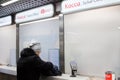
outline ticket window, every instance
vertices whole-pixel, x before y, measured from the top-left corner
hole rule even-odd
[[[0,64],[6,65],[10,64],[8,65],[16,66],[16,25],[12,25],[8,26],[0,27]]]
[[[52,61],[55,63],[57,64],[54,64],[58,66],[59,62],[60,61],[54,62],[56,60],[52,60],[52,57],[54,56],[49,57],[49,55],[51,55],[55,53],[57,53],[54,55],[58,55],[59,51],[59,19],[60,18],[56,17],[54,18],[53,18],[42,20],[32,22],[21,24],[20,23],[19,30],[19,50],[20,52],[23,48],[27,47],[28,44],[32,42],[39,42],[41,45],[41,50],[40,57],[45,61]],[[57,58],[56,56],[56,59],[59,59],[59,57]]]
[[[120,75],[120,5],[116,6],[115,6],[97,9],[80,12],[76,13],[68,14],[64,15],[64,19],[65,37],[65,72],[67,73],[71,73],[69,61],[75,60],[77,62],[78,66],[78,74],[90,75],[95,76],[100,76],[104,77],[104,73],[107,71],[113,71],[118,75]]]

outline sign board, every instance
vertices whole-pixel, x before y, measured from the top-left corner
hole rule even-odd
[[[0,26],[4,26],[12,24],[12,20],[11,16],[7,16],[7,17],[0,18]]]
[[[52,4],[51,4],[44,6],[40,7],[30,10],[19,13],[16,15],[16,21],[15,19],[16,23],[20,23],[34,20],[45,18],[52,17],[54,14],[54,8]]]
[[[90,9],[95,8],[106,6],[118,4],[120,4],[120,0],[66,0],[62,2],[62,8],[61,12],[64,14],[73,12],[77,11]]]

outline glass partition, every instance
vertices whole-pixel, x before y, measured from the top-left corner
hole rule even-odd
[[[55,56],[51,56],[51,58],[48,57],[49,54],[56,53],[55,55],[58,54],[59,51],[59,19],[60,18],[56,17],[54,18],[53,18],[42,20],[32,22],[21,24],[20,23],[19,30],[20,30],[19,35],[20,33],[19,39],[20,51],[24,48],[28,46],[31,42],[37,42],[41,44],[41,51],[40,56],[43,60],[47,61],[51,61],[48,59],[50,59]],[[58,50],[58,51],[54,52],[56,51],[50,51],[52,50]],[[58,63],[59,63],[59,61],[55,62]],[[58,58],[59,60],[59,57]]]
[[[111,6],[113,7],[109,7],[91,10],[82,12],[65,15],[64,17],[65,23],[64,21],[65,27],[65,72],[67,73],[71,73],[70,66],[70,61],[74,60],[75,61],[77,62],[78,66],[78,74],[90,75],[95,76],[100,76],[104,77],[105,72],[110,70],[111,71],[115,72],[118,75],[120,75],[120,6]]]

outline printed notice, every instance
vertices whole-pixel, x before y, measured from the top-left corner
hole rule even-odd
[[[54,65],[58,66],[59,69],[59,49],[49,49],[48,57],[49,61],[53,63]]]

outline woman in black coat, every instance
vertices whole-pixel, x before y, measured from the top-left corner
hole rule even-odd
[[[21,56],[17,63],[17,80],[39,80],[41,74],[47,76],[52,76],[61,75],[61,73],[58,69],[54,68],[54,65],[50,62],[46,62],[40,59],[40,57],[38,55],[39,51],[36,52],[32,49],[30,48],[26,48],[21,51]]]

